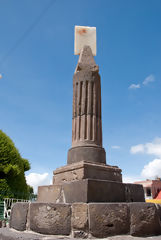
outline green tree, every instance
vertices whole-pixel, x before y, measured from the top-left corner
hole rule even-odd
[[[18,150],[15,146],[13,142],[4,132],[0,130],[0,198],[8,197],[19,198],[28,199],[32,191],[32,187],[28,186],[26,183],[25,175],[24,172],[30,169],[30,164],[28,160],[21,157],[21,156]]]

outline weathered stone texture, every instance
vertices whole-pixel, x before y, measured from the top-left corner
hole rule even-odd
[[[88,202],[87,193],[87,186],[88,188],[87,181],[89,180],[79,180],[81,181],[77,181],[66,183],[65,182],[62,186],[63,188],[63,192],[65,200],[66,203],[70,203],[81,202],[87,203]]]
[[[109,181],[104,180],[86,179],[82,179],[84,180],[80,180],[71,182],[65,182],[62,186],[65,202],[67,203],[82,202],[86,203],[93,202],[126,202],[130,201],[130,196],[127,194],[125,194],[125,186],[127,185],[120,182]],[[144,201],[144,197],[138,193],[136,193],[136,196],[132,196],[135,202],[136,201]],[[127,187],[130,189],[131,185]],[[133,185],[132,188],[133,190]],[[140,185],[139,188],[140,190]]]
[[[47,186],[39,186],[38,189],[38,195],[37,202],[42,202],[59,203],[64,202],[63,197],[61,194],[62,194],[62,186],[60,185],[49,185]]]
[[[89,46],[84,46],[81,52],[76,70],[74,74],[73,81],[73,106],[72,137],[72,146],[78,146],[81,144],[86,144],[86,142],[100,146],[102,146],[102,131],[101,108],[101,93],[100,76],[98,72],[98,68],[96,64],[91,50]]]
[[[89,210],[89,232],[95,237],[104,238],[109,236],[112,235],[126,234],[128,233],[130,229],[128,205],[123,203],[111,203],[101,203],[97,204],[93,203],[88,204]]]
[[[143,186],[138,184],[124,184],[125,186],[125,194],[126,202],[145,202],[145,200]]]
[[[85,171],[85,178],[93,179],[106,180],[113,181],[122,182],[122,178],[121,169],[116,166],[112,166],[101,164],[87,164],[89,165],[85,166],[84,173]]]
[[[134,236],[140,236],[157,235],[161,234],[161,227],[159,219],[159,217],[155,204],[151,203],[129,203],[130,211],[130,234]]]
[[[26,224],[28,211],[29,207],[29,203],[15,203],[12,208],[11,212],[10,223],[10,227],[20,231],[22,231],[26,230]]]
[[[88,236],[88,204],[84,203],[75,203],[73,204],[72,205],[72,216],[71,220],[72,232],[72,236],[75,238],[87,238]]]
[[[72,225],[72,229],[76,230],[80,230],[87,231],[88,227],[88,204],[84,203],[76,203],[72,204],[72,219],[71,221]]]
[[[70,148],[68,152],[67,163],[70,164],[77,162],[84,161],[100,163],[106,163],[106,153],[104,149],[105,148],[92,146],[84,145],[86,146],[79,146],[71,148]]]
[[[61,184],[65,182],[68,182],[77,180],[84,179],[84,171],[83,164],[82,162],[80,163],[72,164],[61,167],[57,169],[52,173],[54,173],[53,180],[53,184]]]
[[[18,203],[13,206],[11,214],[10,227],[20,231],[29,230],[42,234],[61,235],[68,235],[72,234],[72,237],[79,238],[86,238],[90,236],[101,238],[110,236],[111,235],[127,234],[129,233],[134,236],[148,236],[161,234],[160,215],[160,208],[159,204],[157,209],[155,204],[149,203],[141,203],[136,203],[84,203],[64,204],[42,203]]]
[[[159,204],[155,204],[157,209],[158,215],[161,222],[161,205]]]
[[[125,199],[124,184],[122,183],[110,181],[98,180],[93,180],[89,179],[88,182],[88,202],[125,202]]]
[[[68,204],[64,204],[44,203],[31,203],[30,206],[30,229],[33,231],[40,233],[58,235],[56,234],[63,235],[69,235],[71,231],[71,206]]]
[[[122,183],[109,181],[99,180],[87,179],[83,179],[83,180],[66,183],[63,184],[63,188],[65,200],[67,203],[82,202],[86,203],[91,202],[125,202],[125,197],[124,184]]]
[[[84,46],[81,52],[75,72],[73,78],[73,105],[72,128],[72,148],[68,152],[68,158],[67,163],[70,164],[84,160],[92,162],[106,163],[106,154],[104,148],[102,148],[102,130],[101,107],[101,82],[99,73],[99,69],[95,62],[90,46]]]
[[[58,185],[56,184],[61,184],[65,182],[68,182],[78,180],[87,179],[87,178],[91,179],[108,180],[113,181],[122,182],[122,178],[121,169],[115,166],[111,166],[103,164],[98,163],[94,163],[85,161],[81,161],[81,162],[70,164],[63,167],[58,168],[54,171],[53,184]]]

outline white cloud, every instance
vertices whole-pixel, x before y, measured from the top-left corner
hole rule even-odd
[[[136,89],[140,88],[140,84],[131,84],[129,87],[129,89]]]
[[[161,138],[156,138],[153,142],[145,144],[146,153],[149,154],[154,155],[160,158],[161,158]]]
[[[153,74],[149,75],[148,78],[147,76],[143,82],[144,85],[146,85],[150,83],[150,82],[154,82],[155,80],[155,78]]]
[[[151,75],[147,76],[142,83],[143,85],[147,85],[151,82],[154,82],[155,81],[155,77],[152,73]],[[129,87],[129,89],[137,89],[141,88],[141,85],[139,84],[131,84]]]
[[[161,138],[155,138],[153,141],[148,143],[136,145],[131,147],[130,152],[133,154],[139,153],[143,153],[156,156],[157,157],[161,158]]]
[[[26,178],[27,184],[28,184],[34,188],[34,191],[36,194],[38,186],[44,185],[48,185],[51,184],[51,180],[48,173],[38,174],[40,173],[30,173],[30,174],[26,176]]]
[[[141,173],[141,176],[147,179],[147,178],[150,179],[155,179],[157,177],[161,177],[161,159],[154,159],[154,160],[150,162],[146,165],[144,167]]]
[[[151,142],[150,142],[143,144],[136,145],[131,147],[130,151],[132,154],[143,153],[148,155],[152,155],[156,157],[158,157],[157,158],[151,161],[146,165],[144,167],[141,173],[141,177],[145,179],[146,178],[151,179],[155,179],[156,177],[160,177],[161,179],[161,138],[156,138]]]
[[[124,177],[123,175],[123,183],[133,183],[137,181],[141,181],[142,180],[140,176],[129,176],[125,175]]]
[[[110,147],[113,149],[120,149],[120,146],[116,145]]]
[[[144,153],[144,145],[143,144],[139,144],[139,145],[132,146],[130,150],[131,153],[133,154],[140,153]]]

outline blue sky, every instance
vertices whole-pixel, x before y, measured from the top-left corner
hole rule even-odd
[[[107,158],[107,164],[117,165],[122,169],[125,181],[161,176],[161,51],[161,0],[154,0],[78,0],[22,0],[0,0],[0,73],[2,77],[0,81],[0,128],[12,138],[23,157],[29,159],[32,169],[27,173],[29,182],[34,185],[36,181],[41,184],[48,183],[54,169],[66,164],[67,158],[67,152],[71,145],[72,109],[72,77],[79,57],[74,55],[74,25],[91,26],[97,26],[97,55],[95,59],[100,68],[102,91],[103,144],[106,150]],[[49,4],[49,9],[45,11]]]

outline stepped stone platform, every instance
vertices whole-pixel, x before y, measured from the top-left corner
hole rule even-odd
[[[83,161],[81,162],[75,163],[59,168],[54,171],[53,185],[45,186],[38,186],[38,197],[37,201],[40,202],[64,203],[85,202],[83,203],[96,202],[144,202],[144,194],[142,186],[138,184],[122,184],[122,177],[121,170],[116,166],[111,166],[104,164]]]
[[[87,238],[91,237],[104,238],[115,235],[125,235],[140,236],[138,237],[157,235],[161,234],[161,224],[160,220],[161,216],[161,206],[150,203],[87,203],[60,204],[48,203],[37,203],[16,203],[12,209],[10,223],[10,227],[19,231],[24,231],[26,230],[49,235],[62,235],[77,238]]]

